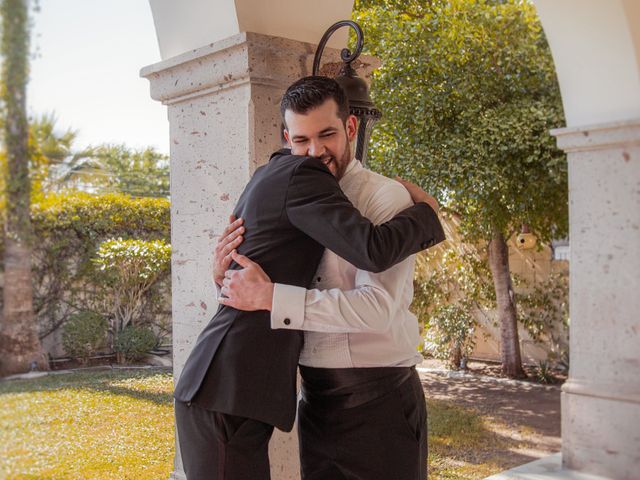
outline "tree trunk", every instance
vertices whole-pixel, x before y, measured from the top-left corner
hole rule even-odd
[[[494,231],[494,235],[489,245],[489,261],[495,287],[498,318],[500,324],[501,338],[501,352],[502,370],[504,374],[511,378],[525,378],[526,376],[522,367],[519,339],[517,327],[517,318],[513,287],[510,272],[508,247],[504,237],[501,232]]]
[[[0,325],[0,375],[30,371],[35,366],[45,369],[49,366],[38,338],[33,309],[33,295],[31,265],[31,256],[33,236],[30,218],[30,190],[28,140],[28,125],[26,113],[26,86],[28,78],[29,41],[28,20],[28,0],[3,0],[0,5],[2,18],[2,40],[1,44],[3,60],[2,80],[4,84],[3,101],[5,105],[4,137],[7,157],[5,241],[3,307],[2,321]]]
[[[462,352],[460,347],[458,346],[454,346],[451,352],[449,359],[449,367],[453,370],[460,370],[460,365],[462,357]]]

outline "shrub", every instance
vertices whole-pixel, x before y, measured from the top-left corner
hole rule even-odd
[[[458,370],[461,364],[461,360],[468,357],[473,350],[474,344],[473,336],[476,323],[468,308],[453,304],[441,306],[434,311],[430,319],[428,328],[425,338],[430,345],[434,357],[449,361],[450,368]]]
[[[535,374],[536,378],[540,383],[547,384],[554,383],[555,381],[550,363],[544,360],[538,363]]]
[[[140,359],[155,347],[157,342],[156,337],[152,330],[147,327],[128,326],[118,333],[115,338],[114,347],[119,357],[119,361],[125,360],[128,361],[136,361]]]
[[[38,323],[40,338],[44,338],[63,326],[74,312],[87,310],[101,313],[109,317],[109,310],[104,306],[114,304],[102,285],[104,280],[92,262],[100,243],[109,238],[134,238],[146,240],[169,240],[170,220],[170,203],[167,199],[136,198],[122,194],[92,195],[80,191],[50,194],[31,205],[31,217],[36,238],[33,251],[34,312]],[[168,317],[165,292],[158,293],[159,289],[166,289],[168,280],[168,270],[157,278],[157,284],[143,297],[145,321],[152,322],[163,321]],[[0,235],[0,255],[3,249],[3,239]]]
[[[107,240],[101,243],[97,253],[97,257],[93,261],[99,268],[105,285],[110,292],[111,304],[111,315],[114,320],[113,331],[117,333],[140,318],[145,306],[144,297],[156,285],[158,278],[169,270],[171,254],[171,246],[162,240],[151,241],[137,240],[125,240],[119,238]]]
[[[469,356],[474,348],[473,338],[476,325],[475,312],[492,307],[495,300],[486,263],[474,247],[467,244],[448,241],[432,251],[418,255],[414,287],[415,293],[412,309],[424,324],[425,347],[434,357],[447,360],[451,368],[456,369],[461,368],[461,360]]]
[[[99,314],[89,311],[84,311],[72,315],[64,327],[63,336],[63,346],[67,354],[84,362],[103,345],[106,337],[108,326],[107,320]]]
[[[568,272],[558,272],[549,276],[547,280],[532,287],[525,282],[521,281],[524,292],[516,293],[518,305],[518,318],[535,342],[546,346],[550,351],[548,359],[552,367],[568,370],[569,352],[569,279]]]

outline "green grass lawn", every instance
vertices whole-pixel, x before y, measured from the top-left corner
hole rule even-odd
[[[172,392],[173,385],[170,373],[145,370],[121,370],[53,375],[37,379],[0,382],[0,479],[15,480],[39,479],[58,480],[166,480],[172,470],[174,447]],[[501,443],[485,424],[484,419],[473,411],[441,402],[429,402],[429,479],[479,479],[502,470],[492,459]]]
[[[173,387],[171,374],[145,371],[116,371],[110,372],[53,375],[39,379],[2,382],[0,386],[0,478],[10,480],[44,479],[59,480],[110,479],[153,480],[168,479],[171,470],[174,452],[173,410],[171,393]]]
[[[504,465],[499,461],[500,453],[506,449],[506,442],[495,434],[488,421],[476,412],[465,408],[441,401],[427,401],[429,435],[428,439],[429,451],[429,460],[428,475],[430,480],[462,480],[481,479],[504,470]]]

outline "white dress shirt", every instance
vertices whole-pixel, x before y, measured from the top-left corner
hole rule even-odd
[[[321,260],[311,289],[275,283],[271,316],[272,329],[295,329],[304,331],[304,345],[300,359],[300,365],[321,368],[337,368],[403,366],[413,366],[422,360],[417,348],[421,341],[417,318],[408,310],[413,298],[414,255],[385,271],[377,274],[360,270],[327,249]],[[364,168],[355,158],[350,163],[340,183],[342,190],[358,210],[375,224],[381,224],[389,220],[396,214],[413,204],[407,190],[399,183]]]

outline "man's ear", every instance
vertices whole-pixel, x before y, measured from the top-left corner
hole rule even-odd
[[[355,139],[357,132],[357,122],[358,122],[357,118],[353,115],[349,115],[346,122],[346,130],[349,142],[351,142]]]
[[[285,129],[287,128],[283,129],[283,136],[289,148],[290,146],[291,148],[291,143],[289,133],[287,129]]]

